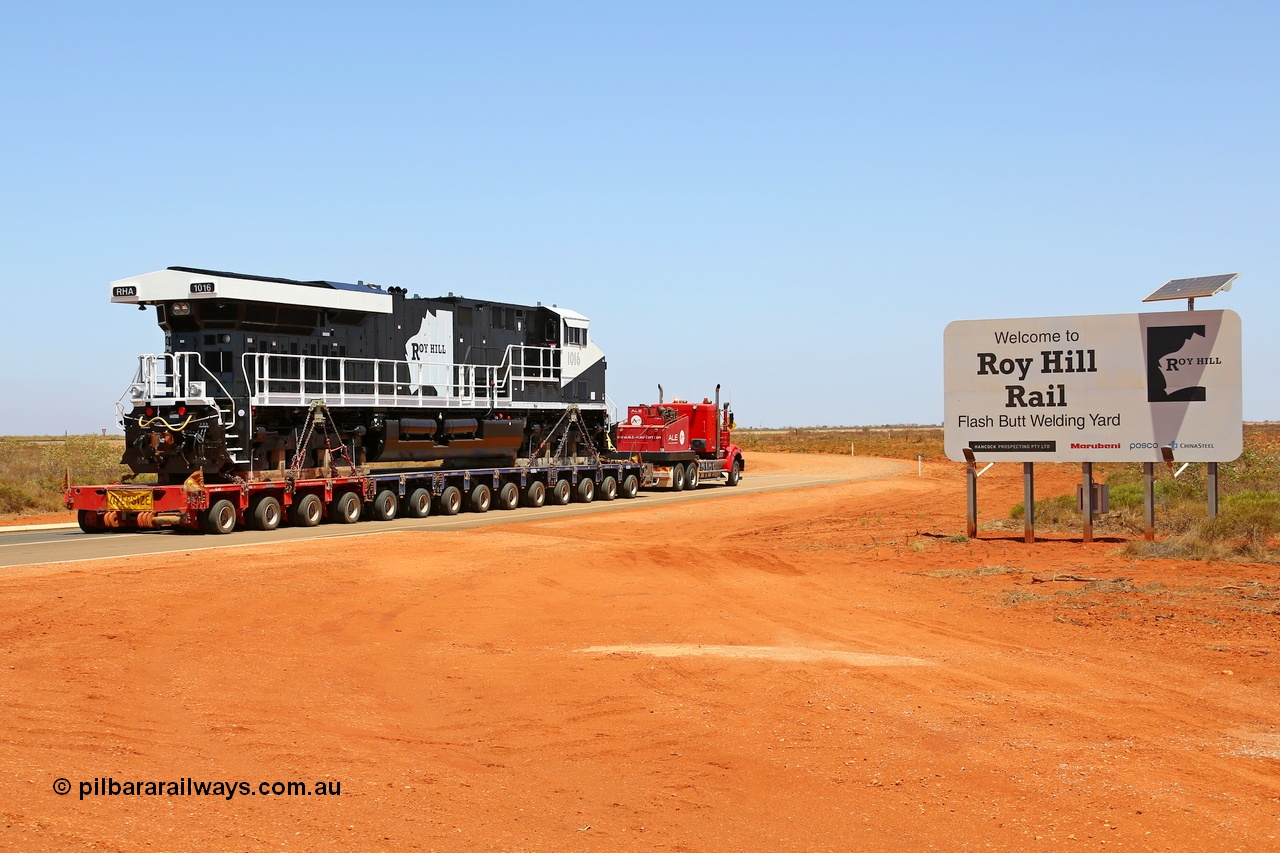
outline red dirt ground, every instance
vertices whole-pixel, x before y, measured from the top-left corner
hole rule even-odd
[[[884,465],[873,460],[755,454],[749,472],[809,469],[863,476],[892,466],[903,473],[831,487],[756,494],[448,533],[428,532],[6,570],[0,577],[0,848],[20,850],[750,850],[1280,850],[1280,573],[1275,566],[1128,560],[1114,541],[1082,545],[1077,535],[1030,546],[1005,533],[964,541],[962,467]],[[340,796],[78,796],[80,781],[125,780],[340,781]],[[1021,500],[1020,466],[999,466],[981,480],[984,519]],[[1068,468],[1036,473],[1041,496],[1072,489]],[[1113,580],[1034,582],[1065,574]],[[70,795],[53,793],[57,777],[71,781]]]
[[[17,526],[76,523],[76,515],[68,510],[54,513],[17,515],[17,514],[0,516],[0,528]]]

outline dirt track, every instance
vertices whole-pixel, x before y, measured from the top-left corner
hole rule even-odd
[[[750,471],[813,466],[857,476],[901,472],[844,485],[449,533],[409,533],[165,558],[8,569],[0,577],[0,806],[5,822],[0,848],[24,850],[958,850],[1280,850],[1280,575],[1275,566],[1137,562],[1119,556],[1117,542],[1054,541],[1027,547],[1016,537],[963,541],[963,479],[959,465],[916,468],[855,458],[754,455]],[[80,781],[125,780],[340,781],[341,796],[78,796]],[[982,479],[983,517],[998,516],[1021,498],[1020,466],[999,466]],[[1072,471],[1036,471],[1041,496],[1068,490]],[[1125,580],[1034,582],[1063,574]],[[71,794],[54,794],[56,778],[70,780]]]

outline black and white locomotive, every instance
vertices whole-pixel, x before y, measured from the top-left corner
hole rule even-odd
[[[608,424],[604,355],[591,338],[588,318],[564,308],[491,302],[454,296],[422,299],[396,287],[263,277],[182,267],[172,267],[111,283],[111,301],[155,307],[165,338],[164,353],[140,355],[137,374],[116,407],[127,445],[122,461],[136,473],[155,473],[160,484],[179,483],[197,471],[213,482],[283,473],[288,468],[326,466],[337,453],[353,465],[382,462],[438,462],[449,467],[500,466],[546,451],[554,430],[558,454],[568,457],[606,445]]]

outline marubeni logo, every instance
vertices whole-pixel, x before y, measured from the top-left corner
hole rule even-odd
[[[1120,449],[1122,444],[1116,443],[1073,443],[1069,446],[1073,449]]]

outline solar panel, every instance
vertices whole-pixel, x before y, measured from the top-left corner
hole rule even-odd
[[[1180,299],[1191,299],[1210,296],[1222,291],[1229,291],[1233,281],[1238,277],[1239,273],[1226,274],[1171,280],[1145,298],[1142,302],[1149,302]]]

